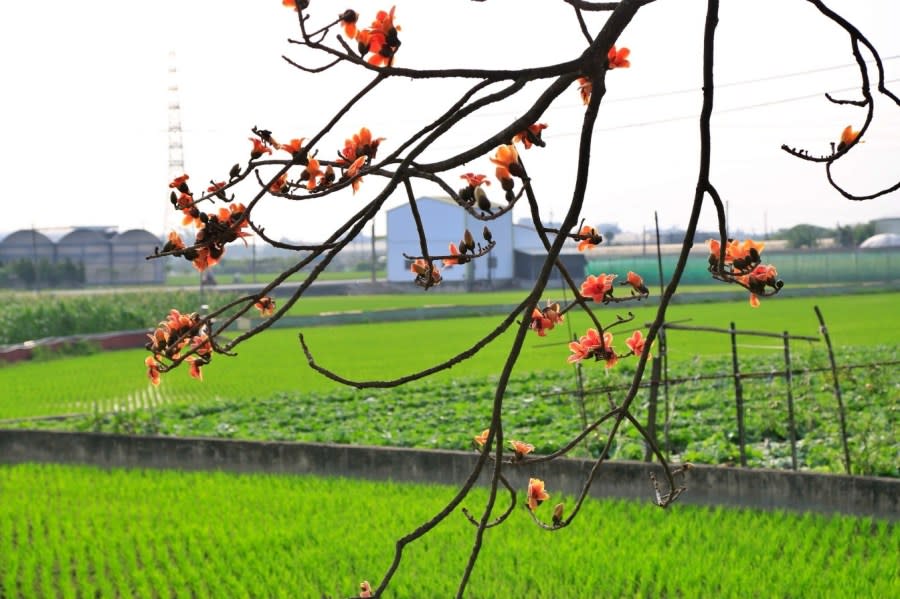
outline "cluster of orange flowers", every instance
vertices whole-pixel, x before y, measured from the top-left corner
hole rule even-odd
[[[579,242],[577,247],[578,251],[584,251],[590,249],[595,249],[602,241],[602,237],[596,228],[591,226],[585,225],[575,237]]]
[[[538,336],[546,336],[546,332],[553,329],[557,325],[565,320],[560,310],[560,305],[557,303],[549,303],[544,309],[534,308],[532,313],[530,329],[537,333]]]
[[[335,164],[344,168],[342,180],[351,179],[354,194],[358,189],[363,178],[358,176],[360,169],[375,158],[380,144],[385,138],[373,138],[371,131],[367,127],[362,127],[359,132],[345,140],[343,149],[338,153],[339,157]]]
[[[272,182],[268,189],[272,193],[286,193],[303,183],[308,191],[319,191],[330,187],[337,179],[333,166],[327,163],[324,167],[315,156],[307,156],[303,146],[304,138],[296,138],[287,143],[279,143],[268,130],[253,130],[259,137],[249,138],[253,145],[251,152],[251,160],[259,159],[265,153],[272,154],[272,148],[287,151],[297,161],[305,165],[304,169],[299,178],[299,183],[289,183],[286,172]],[[375,158],[379,145],[385,138],[373,138],[371,131],[363,126],[358,132],[346,139],[334,164],[342,169],[341,181],[350,180],[354,194],[358,189],[363,179],[359,175],[361,169]]]
[[[625,47],[618,49],[613,45],[608,52],[608,69],[611,70],[617,68],[630,68],[630,63],[628,57],[630,54],[630,49]],[[578,90],[585,106],[590,102],[592,91],[592,82],[590,78],[581,76],[578,80]]]
[[[742,242],[731,239],[727,240],[724,250],[724,262],[720,265],[722,250],[719,240],[711,239],[706,242],[710,250],[709,263],[709,271],[717,278],[730,282],[735,282],[750,291],[750,303],[752,307],[759,307],[760,303],[759,297],[771,295],[778,292],[783,286],[783,282],[778,279],[778,274],[775,266],[761,264],[761,253],[765,244],[749,239]]]
[[[543,147],[546,145],[542,138],[542,131],[548,127],[544,123],[534,123],[513,136],[511,143],[499,146],[490,161],[495,164],[495,175],[505,193],[507,202],[512,202],[515,197],[513,191],[515,185],[513,177],[525,177],[525,171],[521,164],[515,144],[521,142],[525,149],[529,149],[533,146]],[[458,194],[461,201],[465,206],[470,207],[476,206],[484,212],[491,213],[492,205],[481,185],[489,186],[491,184],[486,175],[469,172],[459,176],[467,182],[466,187],[459,190]]]
[[[190,365],[189,375],[195,378],[202,379],[201,367],[210,361],[212,350],[210,341],[197,314],[181,314],[178,310],[172,309],[169,313],[166,320],[160,323],[152,334],[148,334],[149,341],[145,347],[154,354],[145,359],[148,377],[153,385],[160,385],[160,366],[164,359],[176,360],[181,358],[181,353],[187,348],[195,352],[186,358]]]
[[[575,363],[585,359],[592,358],[599,361],[605,361],[605,368],[612,368],[623,355],[617,354],[613,347],[613,334],[606,330],[601,338],[599,332],[593,328],[589,328],[583,336],[577,341],[569,342],[569,348],[572,353],[566,360],[570,363]],[[640,356],[645,350],[646,340],[640,330],[635,330],[631,336],[625,342],[632,352],[623,356],[633,355]],[[650,355],[648,352],[648,360]]]
[[[212,213],[201,212],[195,204],[194,197],[187,183],[189,176],[185,174],[174,179],[168,186],[173,189],[170,196],[170,200],[174,207],[181,210],[184,215],[183,224],[193,224],[197,229],[194,244],[188,248],[177,232],[173,231],[169,233],[168,240],[163,248],[164,252],[182,256],[193,263],[198,270],[202,271],[217,263],[225,251],[225,244],[250,235],[242,230],[249,226],[245,213],[245,206],[240,203],[232,203]],[[208,190],[219,197],[223,196],[225,183],[214,183]]]
[[[530,478],[526,492],[526,504],[529,510],[534,511],[543,502],[549,499],[550,495],[545,491],[545,484],[543,480],[535,478]],[[534,451],[534,445],[518,440],[510,440],[510,446],[514,454],[514,460],[518,461],[523,459],[527,455]],[[474,441],[479,448],[483,448],[490,433],[490,429],[486,429],[480,434],[473,437]],[[553,524],[558,525],[562,522],[563,508],[563,504],[559,504],[554,507],[553,518]]]
[[[619,275],[602,273],[599,275],[588,275],[581,286],[581,295],[586,298],[591,298],[594,302],[601,303],[608,303],[614,300],[613,296],[615,280]],[[641,276],[630,270],[627,275],[626,281],[622,284],[630,286],[632,291],[632,296],[646,296],[650,293]]]
[[[360,55],[364,57],[368,54],[367,62],[376,66],[390,66],[394,57],[401,43],[398,37],[398,33],[401,29],[399,25],[394,25],[395,6],[389,11],[378,11],[370,27],[359,30],[357,26],[359,15],[353,10],[346,10],[338,16],[338,21],[347,37],[356,41]],[[308,0],[282,0],[283,6],[295,9],[305,9],[309,4]]]
[[[443,280],[443,278],[437,266],[421,258],[414,260],[410,267],[411,272],[416,274],[414,282],[418,285],[426,289],[438,284]]]
[[[342,16],[345,27],[345,32],[349,36],[351,31],[354,31],[360,55],[364,56],[369,55],[366,61],[375,66],[390,66],[401,43],[397,34],[401,30],[400,26],[394,24],[395,6],[388,11],[378,11],[370,27],[355,33],[355,19],[352,28],[348,28],[348,21]],[[351,11],[346,11],[343,15],[348,16]]]

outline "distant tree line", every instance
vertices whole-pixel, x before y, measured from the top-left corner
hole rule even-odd
[[[33,288],[38,287],[70,287],[83,285],[85,281],[85,270],[83,264],[74,262],[69,259],[59,262],[53,262],[45,258],[36,261],[28,259],[17,259],[0,264],[0,286],[7,287]]]
[[[833,238],[837,246],[844,247],[856,247],[865,240],[875,234],[875,226],[873,222],[848,225],[838,225],[834,228],[828,228],[807,224],[799,224],[789,228],[778,230],[770,236],[774,238],[787,240],[790,248],[812,248],[817,246],[819,241],[824,238]]]

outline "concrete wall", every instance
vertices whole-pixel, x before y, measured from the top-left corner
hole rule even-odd
[[[437,451],[322,444],[261,442],[12,430],[0,430],[0,463],[12,464],[25,462],[87,464],[96,466],[305,474],[458,485],[467,477],[477,458],[475,452]],[[687,491],[677,500],[681,503],[844,513],[897,520],[900,513],[900,480],[896,479],[698,466],[687,473]],[[653,471],[661,478],[660,466],[636,462],[615,461],[604,464],[590,491],[592,496],[651,500],[655,495],[648,476]],[[573,494],[580,490],[593,464],[591,460],[570,459],[507,469],[507,477],[515,488],[524,490],[529,476],[543,478],[551,492]]]

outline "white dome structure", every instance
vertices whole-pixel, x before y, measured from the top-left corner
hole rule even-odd
[[[859,245],[859,249],[887,248],[900,247],[900,234],[894,233],[880,233],[868,238]]]

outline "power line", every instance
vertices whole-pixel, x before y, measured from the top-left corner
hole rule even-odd
[[[820,93],[784,98],[747,105],[721,109],[715,109],[713,113],[715,115],[752,109],[810,99],[821,98],[823,94]],[[624,129],[641,127],[685,120],[692,120],[697,118],[697,114],[678,116],[626,124],[603,128],[597,128],[596,131],[612,131]],[[557,137],[567,137],[576,135],[580,135],[580,132],[566,132],[553,135],[544,135],[549,139]],[[833,90],[834,93],[852,92],[858,88],[844,88],[846,89]],[[886,81],[884,83],[893,83],[900,82],[900,78]]]
[[[731,82],[715,84],[717,89],[771,81],[800,76],[843,69],[858,66],[855,64],[845,64],[793,72]],[[629,101],[644,99],[699,92],[700,88],[693,87],[676,90],[672,90],[609,100],[610,103],[614,102]],[[895,59],[900,58],[900,54],[888,57],[882,58],[882,62]],[[875,64],[875,61],[866,61],[866,64]]]

